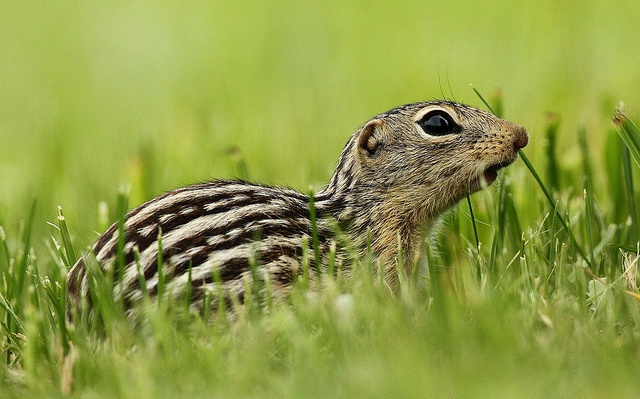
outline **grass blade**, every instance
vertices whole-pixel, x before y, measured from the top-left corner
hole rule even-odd
[[[499,116],[494,110],[492,106],[490,105],[489,104],[477,89],[472,85],[470,85],[475,94],[477,95],[487,108],[490,112],[497,116]]]
[[[157,289],[158,305],[162,302],[164,297],[165,283],[164,263],[163,254],[163,248],[162,229],[158,226],[157,245],[158,250],[157,263]]]
[[[479,250],[480,244],[479,237],[476,222],[475,216],[473,210],[473,208],[470,197],[471,196],[467,195],[467,201],[470,213],[470,217],[472,224],[474,235],[477,250],[478,248]]]
[[[522,151],[519,151],[521,158],[529,170],[544,194],[565,231],[566,231],[572,244],[583,260],[587,263],[589,270],[588,274],[592,275],[592,277],[597,277],[591,272],[590,268],[592,267],[590,259],[582,248],[578,243],[564,216],[560,212],[549,191],[544,184],[528,159]]]
[[[128,207],[128,190],[121,190],[118,194],[116,204],[118,234],[116,250],[116,270],[114,270],[115,277],[114,282],[120,285],[124,275],[126,263],[125,258],[126,228],[125,230],[126,215]]]
[[[624,144],[627,150],[623,150],[623,162],[625,185],[627,192],[627,201],[629,213],[632,219],[632,230],[630,233],[634,239],[639,239],[640,229],[635,199],[632,174],[629,158],[633,159],[636,165],[640,167],[640,129],[624,114],[622,110],[618,109],[614,115],[613,121]]]
[[[618,130],[618,133],[629,150],[631,157],[639,168],[640,166],[640,128],[636,125],[624,114],[622,110],[618,109],[614,115],[613,121]]]
[[[628,213],[631,218],[631,223],[628,240],[636,240],[639,238],[640,228],[639,224],[640,222],[637,211],[633,178],[633,171],[631,167],[631,158],[629,150],[625,145],[622,149],[622,155],[623,173],[626,192],[625,196],[627,200]]]
[[[29,255],[31,248],[32,231],[36,210],[36,201],[34,200],[32,204],[28,220],[25,226],[22,239],[23,247],[23,252],[20,260],[14,273],[15,278],[14,282],[15,284],[12,288],[12,298],[20,298],[23,292],[24,284],[26,278]]]
[[[493,230],[493,238],[491,248],[489,263],[489,271],[495,271],[497,258],[499,253],[504,247],[505,221],[506,213],[505,209],[506,205],[506,196],[507,188],[505,184],[501,184],[498,191],[498,195],[497,224]]]
[[[561,169],[558,160],[556,151],[557,135],[560,123],[560,120],[558,116],[554,114],[548,114],[548,122],[546,130],[547,149],[547,179],[549,188],[551,192],[558,192],[560,184],[559,184]]]
[[[0,227],[0,249],[3,253],[2,259],[4,264],[4,270],[8,272],[9,268],[11,264],[11,256],[4,229],[1,225]]]
[[[59,206],[57,220],[58,218],[58,227],[59,227],[65,252],[65,256],[63,258],[66,262],[67,268],[71,268],[75,262],[77,258],[71,242],[69,231],[66,222],[65,218],[62,211],[62,207]]]
[[[313,190],[309,194],[309,214],[311,226],[312,236],[312,244],[314,253],[314,257],[316,272],[319,279],[321,272],[321,261],[319,243],[319,239],[317,221],[316,215],[315,200]]]

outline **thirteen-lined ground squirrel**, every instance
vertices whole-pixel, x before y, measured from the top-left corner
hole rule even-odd
[[[349,271],[348,253],[364,252],[369,244],[375,262],[384,269],[386,280],[393,286],[397,280],[396,263],[399,245],[403,251],[403,259],[413,260],[420,248],[423,235],[442,213],[469,193],[475,192],[496,179],[498,170],[514,161],[519,150],[528,144],[528,135],[524,128],[472,107],[448,101],[433,101],[400,106],[373,118],[352,135],[341,154],[336,170],[328,184],[313,197],[317,216],[319,258],[313,251],[309,196],[291,189],[268,187],[237,181],[214,181],[175,190],[144,203],[127,214],[125,219],[124,268],[116,266],[118,227],[114,224],[93,245],[92,250],[103,271],[111,270],[116,274],[115,295],[130,305],[142,296],[141,284],[146,280],[146,288],[151,296],[158,294],[159,241],[162,245],[163,276],[167,276],[165,291],[176,297],[189,291],[194,309],[200,307],[208,293],[243,300],[246,287],[256,278],[267,281],[275,295],[286,294],[300,271],[302,254],[307,254],[310,267],[324,269],[331,244],[337,241],[339,262],[344,261],[343,270]],[[73,304],[88,297],[89,285],[85,260],[80,259],[70,271],[68,279],[69,298]],[[340,251],[344,237],[356,250]],[[336,240],[336,227],[344,233],[341,240]],[[249,267],[253,258],[257,267]]]

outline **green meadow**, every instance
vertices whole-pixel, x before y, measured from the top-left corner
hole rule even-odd
[[[634,123],[640,123],[640,4],[636,1],[495,1],[299,2],[286,0],[246,3],[226,1],[0,2],[0,398],[202,398],[206,397],[343,398],[466,397],[472,398],[637,397],[640,387],[640,275],[637,269],[640,240],[640,131]],[[401,104],[445,97],[491,111],[528,129],[531,142],[495,184],[452,209],[425,243],[424,267],[402,282],[398,292],[391,292],[363,258],[351,279],[326,278],[323,291],[307,290],[303,280],[285,303],[248,303],[231,322],[223,313],[204,318],[184,313],[184,303],[145,304],[145,323],[133,326],[100,280],[96,286],[100,323],[66,322],[65,307],[65,272],[113,221],[123,206],[131,208],[167,190],[206,180],[238,178],[307,191],[327,183],[348,136],[372,116]]]

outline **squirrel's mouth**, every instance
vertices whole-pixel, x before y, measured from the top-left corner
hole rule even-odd
[[[506,161],[500,162],[492,165],[487,168],[482,174],[482,180],[487,186],[493,183],[497,179],[499,170],[509,165],[515,161],[515,158]]]

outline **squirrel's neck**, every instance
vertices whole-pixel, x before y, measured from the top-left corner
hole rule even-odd
[[[412,267],[414,261],[421,251],[422,240],[425,232],[431,228],[438,216],[430,214],[429,210],[417,206],[416,201],[395,196],[388,193],[372,191],[372,187],[365,187],[360,184],[355,184],[351,187],[344,185],[336,184],[349,176],[335,176],[315,197],[315,203],[319,215],[327,216],[337,221],[344,230],[352,245],[363,255],[369,247],[377,261],[382,263],[388,280],[397,280],[396,266],[399,259],[398,255],[402,250],[402,263],[407,267]]]
[[[412,266],[416,256],[420,253],[424,233],[434,224],[441,212],[439,209],[431,209],[432,204],[442,201],[428,201],[426,194],[423,200],[401,194],[415,192],[415,190],[394,190],[381,187],[360,174],[353,155],[357,135],[353,135],[343,150],[333,176],[324,188],[315,194],[315,204],[318,215],[336,220],[343,231],[359,252],[363,255],[370,248],[378,262],[382,263],[389,281],[398,276],[395,270],[400,249],[405,266]]]

